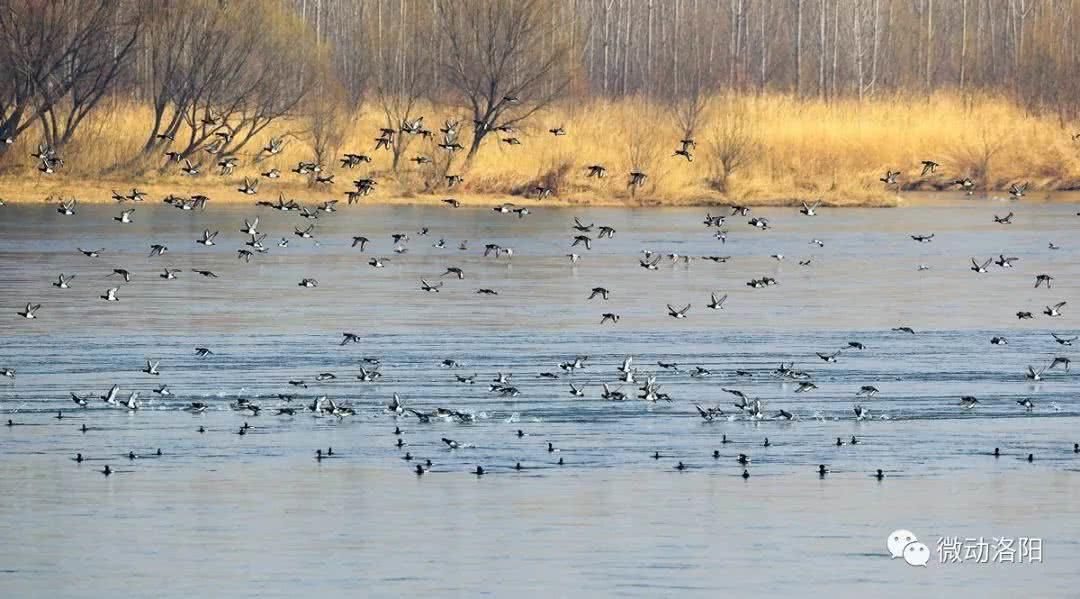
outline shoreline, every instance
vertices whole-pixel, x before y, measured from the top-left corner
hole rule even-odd
[[[77,198],[83,204],[109,204],[114,190],[125,194],[136,188],[150,196],[147,201],[157,203],[169,195],[190,196],[194,194],[206,195],[215,204],[239,204],[276,199],[279,193],[302,204],[317,204],[332,200],[345,204],[345,185],[317,188],[298,182],[273,182],[255,195],[248,195],[236,190],[244,179],[212,180],[208,179],[141,181],[100,179],[96,180],[55,178],[40,175],[28,177],[0,177],[0,200],[8,204],[56,203],[61,199]],[[506,194],[477,193],[466,190],[459,194],[449,189],[439,193],[401,193],[377,192],[361,199],[358,204],[398,206],[444,206],[444,199],[455,198],[462,206],[491,208],[510,203],[518,207],[570,208],[595,207],[636,209],[640,208],[713,207],[739,205],[758,207],[799,207],[805,199],[794,193],[788,197],[747,197],[734,200],[717,195],[673,200],[647,197],[635,198],[581,194],[554,196],[543,199]],[[820,200],[822,208],[891,208],[934,205],[940,202],[992,200],[1011,201],[1005,191],[980,192],[970,196],[958,191],[916,190],[881,199],[871,198],[844,200],[824,198]],[[1020,201],[1028,203],[1080,203],[1080,190],[1044,191],[1032,191]]]

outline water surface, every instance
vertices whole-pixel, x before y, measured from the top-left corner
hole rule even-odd
[[[187,595],[197,592],[270,596],[445,595],[714,594],[786,596],[813,588],[814,594],[908,596],[915,589],[1067,597],[1077,583],[1077,434],[1080,383],[1060,366],[1031,382],[1024,370],[1074,353],[1049,335],[1074,336],[1079,272],[1076,205],[971,201],[893,210],[825,209],[810,219],[790,209],[754,209],[774,227],[761,232],[732,216],[724,244],[702,222],[705,210],[535,209],[526,219],[481,209],[354,206],[312,221],[254,206],[215,206],[193,212],[139,204],[132,225],[119,225],[115,206],[85,206],[69,218],[44,205],[0,207],[1,365],[18,373],[0,383],[0,409],[18,425],[0,429],[0,581],[17,596]],[[909,567],[885,555],[884,536],[900,526],[931,537],[1043,536],[1043,564]],[[603,401],[601,384],[619,387],[617,366],[630,355],[642,378],[653,374],[672,402]],[[414,409],[454,408],[476,416],[471,424],[396,419],[381,408],[395,392]],[[723,387],[766,400],[766,414],[791,411],[796,421],[744,419]],[[269,253],[238,261],[243,220],[258,215]],[[616,228],[615,237],[571,249],[573,217]],[[321,394],[356,408],[354,418],[315,418],[301,409]],[[113,384],[140,392],[143,408],[132,414],[97,400]],[[808,372],[819,389],[804,394],[773,372],[782,361]],[[638,266],[641,250],[697,257],[690,264],[664,259],[656,272]],[[1013,268],[974,274],[970,264],[1000,254],[1020,257]],[[497,372],[510,373],[520,395],[508,397],[487,390]],[[365,357],[382,361],[378,382],[356,379]],[[693,404],[718,405],[730,416],[704,423]],[[274,416],[280,394],[293,394],[296,417]],[[264,407],[258,417],[229,409],[241,397]],[[482,256],[488,242],[515,249],[512,259]],[[865,344],[827,364],[816,355],[845,348],[850,340]],[[712,291],[730,294],[722,312],[704,308]],[[557,364],[587,354],[586,368],[567,374]],[[418,479],[403,452],[434,464]],[[392,233],[409,233],[408,253],[393,253]],[[68,291],[50,286],[59,272],[78,274]],[[685,321],[667,317],[667,304],[693,306]],[[221,231],[213,248],[195,243],[204,229]],[[16,316],[27,302],[43,304],[36,320]],[[438,294],[419,290],[420,278],[445,281]],[[140,373],[146,359],[162,360],[160,377]],[[956,405],[963,394],[979,397],[980,406],[968,412]],[[1042,315],[1042,307],[1069,300],[1058,319]],[[743,481],[737,454],[751,455],[751,479]],[[1033,288],[1036,273],[1053,274],[1053,289]],[[772,276],[779,285],[753,290],[745,281]],[[612,290],[609,301],[585,299],[596,285]],[[181,411],[192,400],[211,404],[200,416]],[[84,411],[70,401],[69,392],[95,397]],[[349,246],[357,234],[373,240],[365,253]],[[317,463],[312,452],[329,446],[339,455]],[[1017,212],[1013,225],[996,225],[992,215]],[[879,388],[876,399],[855,397],[863,384]],[[184,269],[175,281],[157,276],[165,266]],[[341,347],[342,331],[359,334],[362,342]],[[115,267],[133,272],[130,284],[109,275]],[[461,267],[466,278],[439,277],[448,266]],[[162,257],[148,257],[151,242],[170,247]],[[619,323],[599,325],[603,312],[620,313]],[[315,241],[292,234],[315,223]],[[367,266],[372,256],[390,258],[384,269]],[[97,298],[116,285],[120,303]],[[918,245],[909,235],[931,233],[934,242]],[[870,418],[854,419],[856,402],[869,410]],[[680,371],[660,370],[656,361],[679,363]],[[314,290],[297,286],[307,276],[320,281]],[[586,390],[582,399],[569,394],[570,381]],[[120,471],[107,479],[98,472],[106,463]],[[833,471],[822,481],[815,472],[821,462]],[[105,249],[95,260],[75,248]],[[195,346],[212,348],[213,356],[195,357]],[[468,473],[479,464],[490,473],[481,479]],[[212,270],[219,278],[203,278],[190,269]],[[442,436],[468,446],[450,451]],[[152,393],[165,382],[173,396]],[[477,373],[472,386],[454,379]]]

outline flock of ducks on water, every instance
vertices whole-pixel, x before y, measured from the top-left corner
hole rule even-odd
[[[765,401],[730,386],[721,390],[737,399],[730,406],[694,404],[697,415],[706,422],[743,418],[751,420],[797,420],[799,416],[785,409],[768,411]],[[605,382],[599,397],[608,401],[674,401],[660,386],[656,375],[633,367],[633,358],[628,356],[617,370],[619,383],[637,386],[638,394],[627,393]],[[257,208],[296,213],[307,225],[294,227],[292,237],[318,243],[317,221],[337,212],[337,199],[308,207],[279,193],[276,201],[256,200]],[[292,416],[305,413],[318,417],[347,418],[356,415],[356,408],[320,394],[304,407],[293,406],[293,394],[279,394],[282,405],[272,408],[277,416]],[[574,217],[566,256],[573,267],[597,244],[617,235],[614,227],[586,223]],[[409,407],[395,394],[382,410],[398,419],[414,419],[422,425],[437,420],[461,423],[473,422],[472,413],[440,407],[428,411]],[[270,245],[287,249],[291,240],[287,234],[273,245],[256,217],[245,220],[239,231],[245,237],[236,258],[247,263],[271,251]],[[747,226],[762,232],[773,228],[766,217],[750,216],[751,207],[734,205],[727,214],[706,213],[703,223],[721,244],[726,243],[728,220],[748,217]],[[140,391],[130,391],[124,400],[118,384],[99,396],[70,393],[77,408],[96,406],[137,412],[140,408]],[[452,265],[418,281],[420,292],[437,294],[468,275],[460,266]],[[795,393],[808,393],[817,389],[811,373],[792,364],[783,363],[771,374],[796,386]],[[420,117],[396,129],[381,129],[375,148],[389,150],[395,135],[433,136]],[[971,270],[979,276],[1013,268],[1020,258],[999,254],[997,258],[971,258]],[[137,277],[129,268],[110,266],[109,278],[117,278],[118,285],[105,289],[99,297],[104,302],[123,302],[122,289]],[[309,179],[313,185],[333,186],[335,177],[316,162],[300,162],[291,172]],[[690,263],[695,257],[673,253],[665,255],[645,250],[637,261],[644,270],[658,270],[665,257],[671,264]],[[186,197],[168,195],[162,202],[183,211],[205,210],[211,198],[201,195]],[[42,173],[51,174],[63,166],[63,160],[45,144],[33,154]],[[1044,367],[1027,366],[1026,378],[1037,382],[1059,367],[1068,373],[1071,359],[1059,355]],[[509,373],[498,373],[488,386],[489,392],[508,398],[520,394]],[[460,150],[457,122],[447,121],[441,130],[444,141],[437,146],[450,153]],[[350,205],[374,191],[378,183],[371,177],[354,180],[354,189],[345,194]],[[843,348],[816,353],[823,363],[836,364],[845,353],[865,350],[861,341],[851,341]],[[365,357],[356,378],[367,383],[380,379],[380,360]],[[165,155],[187,176],[197,176],[205,169],[172,150]],[[657,361],[658,369],[697,378],[713,374],[701,365],[684,371],[679,364]],[[512,261],[515,249],[494,243],[483,245],[483,258]],[[62,218],[77,216],[79,202],[74,198],[51,198]],[[146,202],[148,194],[133,187],[128,193],[114,192],[112,198],[119,204]],[[26,321],[47,317],[49,312],[33,299],[17,315]],[[666,305],[668,316],[675,319],[693,318],[693,302]],[[577,356],[558,365],[566,377],[586,367],[589,356]],[[369,155],[348,152],[340,160],[341,167],[350,169],[372,161]],[[262,414],[262,406],[241,398],[229,407],[253,417]],[[690,138],[681,140],[672,156],[692,161],[696,143]],[[507,203],[494,207],[494,212],[526,218],[530,208]],[[148,259],[165,261],[171,249],[150,238]],[[207,247],[218,247],[220,231],[205,230],[192,242]],[[410,234],[397,233],[391,236],[393,254],[407,254]],[[604,303],[614,295],[610,289],[598,285],[587,292],[586,300]],[[238,165],[236,156],[218,156],[219,175],[229,176]],[[61,272],[51,285],[61,290],[72,290],[77,274]],[[113,219],[120,227],[136,222],[137,208],[123,208]],[[714,311],[723,310],[729,295],[713,291],[704,305]],[[245,178],[236,191],[247,196],[259,195],[260,180]],[[403,460],[415,463],[415,474],[424,475],[433,465],[430,459],[421,461],[406,450]],[[1067,302],[1049,300],[1041,314],[1060,319]],[[280,154],[284,140],[273,137],[260,153],[260,159]],[[863,385],[854,395],[857,400],[873,400],[880,392],[875,385]],[[373,240],[361,234],[352,237],[350,248],[364,254]],[[754,290],[777,285],[777,279],[765,275],[745,283]],[[205,152],[216,155],[232,132],[226,127]],[[76,249],[94,263],[108,255],[107,248],[88,249]],[[1035,276],[1034,287],[1052,290],[1054,277],[1044,272]],[[803,202],[797,213],[807,217],[817,217],[821,201],[810,204]],[[148,360],[141,372],[150,377],[162,376],[159,360]],[[623,317],[616,311],[602,311],[598,323],[617,325]],[[162,264],[158,278],[175,281],[183,271]],[[363,335],[344,331],[339,345],[363,344]],[[975,396],[962,396],[957,406],[970,411],[982,405]],[[645,172],[629,172],[627,185],[639,188],[647,179]],[[856,421],[871,418],[869,409],[857,402],[851,409]],[[608,170],[602,165],[587,165],[586,177],[604,178]],[[1052,339],[1058,346],[1072,346],[1078,337],[1052,333]],[[744,478],[749,478],[750,456],[742,452],[736,457]],[[395,258],[372,255],[367,264],[372,268],[383,268]],[[886,186],[899,185],[900,171],[887,171],[880,179]],[[183,410],[200,415],[211,406],[195,400]],[[442,442],[450,452],[470,445],[443,436]],[[935,172],[941,165],[930,160],[922,161],[922,177]],[[934,232],[909,235],[918,244],[934,242]],[[453,376],[458,384],[471,385],[478,381],[478,374]],[[568,392],[572,397],[584,397],[584,386],[570,381]],[[537,201],[550,197],[554,190],[538,185],[534,190]],[[317,288],[320,281],[306,276],[296,283],[301,288]],[[314,453],[317,461],[341,456],[330,448]],[[1022,199],[1028,184],[1011,186],[1011,199]],[[961,189],[973,194],[975,183],[967,178],[954,181]],[[208,347],[195,347],[195,356],[213,360],[214,352]],[[994,217],[994,222],[1004,226],[1014,223],[1015,213]],[[219,275],[208,269],[191,269],[197,276],[216,280]],[[325,371],[314,378],[316,384],[337,379],[337,374]],[[699,258],[723,264],[732,256],[710,255]],[[152,390],[158,396],[173,395],[167,383]],[[270,181],[283,175],[273,167],[261,174]],[[477,287],[476,295],[498,295],[496,288]],[[1,368],[0,375],[13,381],[17,376],[13,368]],[[1016,401],[1023,410],[1032,411],[1036,405],[1029,399]],[[460,175],[446,175],[449,189],[462,182]],[[398,449],[405,447],[400,426],[394,426]],[[1017,319],[1036,319],[1033,311],[1019,310]],[[835,446],[860,443],[854,435],[847,441],[837,437]],[[913,328],[899,325],[892,332],[915,335]],[[290,387],[308,389],[305,380],[289,380]],[[441,201],[453,210],[462,204],[449,197]],[[449,358],[441,364],[452,370],[463,366]],[[431,245],[440,250],[451,248],[443,238]],[[506,145],[521,145],[515,136],[501,138]],[[235,433],[244,436],[252,427],[246,421]],[[1006,337],[994,336],[990,344],[1008,345]],[[558,372],[542,372],[540,378],[559,379]],[[458,251],[471,251],[467,241],[460,241]],[[566,135],[564,127],[549,130],[555,136]],[[414,236],[428,236],[430,228],[422,227]],[[426,156],[412,158],[420,165],[431,161]],[[825,477],[829,468],[821,463],[817,473]],[[673,466],[677,471],[689,468],[680,460]],[[473,473],[480,476],[488,472],[478,464]],[[116,471],[106,465],[101,472],[107,476]],[[815,238],[809,243],[822,248],[825,243]],[[881,480],[885,473],[880,469],[871,475]],[[549,441],[548,454],[560,451]],[[8,428],[23,424],[7,419]],[[711,458],[720,459],[719,449],[712,451]],[[775,261],[785,260],[783,254],[773,254]],[[752,376],[741,369],[736,377]],[[1080,445],[1073,444],[1073,453],[1080,453]],[[519,439],[529,434],[517,429]],[[723,434],[721,444],[732,442]],[[130,451],[131,461],[141,457]],[[80,452],[74,461],[86,460]],[[1051,241],[1050,250],[1061,249]],[[651,457],[664,458],[658,450]],[[519,461],[512,469],[524,469]],[[772,445],[766,437],[762,447]],[[809,258],[799,266],[810,266]],[[65,418],[62,410],[54,418]]]

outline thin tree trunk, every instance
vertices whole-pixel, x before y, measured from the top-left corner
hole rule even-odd
[[[932,65],[933,49],[933,0],[927,0],[927,25],[926,48],[926,60],[925,79],[926,91],[929,96],[931,90]]]
[[[827,0],[819,0],[819,30],[818,85],[818,94],[820,99],[824,99],[825,95],[825,72],[826,50],[826,26]]]
[[[602,88],[605,96],[607,96],[609,89],[608,84],[610,41],[610,10],[614,0],[603,0],[604,4],[603,19],[604,34],[603,49],[603,72],[602,70],[603,81]]]
[[[861,25],[860,5],[858,0],[853,7],[853,30],[854,50],[855,64],[857,76],[857,83],[858,97],[860,101],[863,99],[865,89],[864,84],[863,48],[862,44]]]
[[[680,0],[674,0],[674,9],[673,32],[672,46],[673,50],[673,74],[674,84],[673,95],[678,98],[679,90],[679,48],[680,44],[679,31],[679,12]]]
[[[961,42],[959,72],[959,87],[962,92],[965,84],[967,45],[968,11],[968,0],[962,0],[962,23]]]
[[[653,69],[653,0],[648,0],[647,7],[646,57],[646,67],[645,82],[646,94],[652,93]]]
[[[838,69],[839,47],[839,7],[840,3],[836,0],[833,1],[833,22],[834,26],[833,31],[832,61],[831,76],[831,97],[836,98],[838,91]]]
[[[796,4],[796,30],[794,43],[795,45],[794,51],[795,57],[795,76],[794,83],[796,96],[801,96],[802,52],[802,32],[803,0],[795,0]]]
[[[627,13],[624,42],[622,73],[622,87],[621,92],[624,97],[627,93],[627,82],[629,69],[631,22],[632,24],[632,18],[633,0],[629,0],[626,9]]]
[[[880,29],[879,25],[880,21],[880,0],[873,0],[873,16],[871,60],[871,69],[870,82],[868,92],[872,96],[876,91],[878,72],[878,62],[880,41],[880,37],[879,33]]]
[[[765,3],[761,3],[760,28],[760,68],[759,91],[764,92],[766,84],[767,47],[766,26],[768,5]]]

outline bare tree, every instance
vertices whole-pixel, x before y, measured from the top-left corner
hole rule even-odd
[[[707,117],[711,95],[699,81],[691,81],[690,89],[680,96],[676,97],[671,101],[670,110],[677,126],[678,126],[683,139],[693,140],[701,122]]]
[[[392,154],[392,168],[396,173],[399,169],[400,161],[417,137],[433,138],[433,132],[423,124],[423,116],[419,114],[421,102],[427,98],[433,82],[430,69],[431,55],[424,51],[424,42],[414,20],[411,24],[403,13],[397,31],[402,37],[375,66],[378,75],[377,79],[376,96],[385,118],[385,129],[395,132],[388,136],[388,148]]]
[[[108,92],[113,91],[113,85],[127,65],[136,41],[138,28],[142,22],[143,10],[120,12],[117,4],[109,3],[107,11],[96,11],[87,16],[78,11],[70,17],[75,21],[90,21],[72,28],[76,36],[81,29],[94,31],[83,44],[72,44],[72,50],[65,60],[68,64],[64,74],[37,83],[43,97],[43,106],[47,106],[39,118],[46,143],[57,150],[69,143],[81,123],[98,105]],[[70,85],[64,85],[63,78],[69,79]]]
[[[35,123],[41,125],[45,142],[56,148],[67,143],[85,118],[111,89],[132,51],[142,10],[121,11],[117,3],[104,0],[55,0],[48,2],[26,2],[22,0],[0,0],[0,77],[6,82],[0,89],[0,140],[13,140]],[[4,152],[9,144],[2,143],[0,152]]]
[[[488,133],[518,125],[562,95],[570,83],[571,73],[568,47],[555,36],[551,21],[546,18],[554,0],[476,0],[468,2],[453,0],[438,0],[441,28],[447,41],[443,65],[447,81],[462,97],[473,118],[473,135],[466,161],[472,160]]]
[[[745,106],[730,100],[721,111],[718,119],[708,138],[707,157],[710,161],[712,185],[717,191],[728,192],[730,177],[755,159],[762,145],[753,131]]]
[[[976,185],[984,189],[990,189],[992,185],[992,168],[995,157],[1006,147],[1010,136],[1009,132],[991,123],[979,123],[973,128],[977,130],[977,135],[975,139],[966,138],[960,141],[958,146],[953,151],[953,161],[961,172],[965,173],[975,181]]]
[[[326,59],[298,19],[278,12],[255,0],[235,0],[229,3],[219,3],[213,0],[190,0],[182,3],[170,3],[147,28],[146,34],[153,66],[150,85],[154,108],[154,119],[143,149],[143,156],[150,156],[175,143],[179,144],[177,151],[182,157],[190,156],[208,141],[221,139],[215,150],[222,154],[238,151],[272,122],[289,114],[308,93],[315,78],[305,72]]]
[[[621,137],[625,146],[625,152],[629,173],[628,186],[631,197],[636,198],[639,191],[649,191],[655,188],[657,181],[662,178],[662,174],[659,170],[661,165],[661,153],[657,144],[654,133],[649,129],[628,124]],[[645,176],[642,180],[638,178],[634,174],[641,174]]]
[[[334,78],[326,78],[316,84],[311,100],[306,107],[310,112],[310,124],[308,132],[315,160],[319,164],[326,164],[334,160],[343,142],[349,115],[348,93]]]
[[[149,65],[148,84],[154,112],[149,134],[142,150],[144,156],[153,155],[170,144],[177,134],[187,115],[209,94],[215,82],[226,76],[229,59],[238,62],[241,69],[246,58],[229,49],[230,37],[227,33],[226,13],[210,0],[193,0],[189,2],[170,3],[160,7],[145,29],[143,43],[147,49]]]

